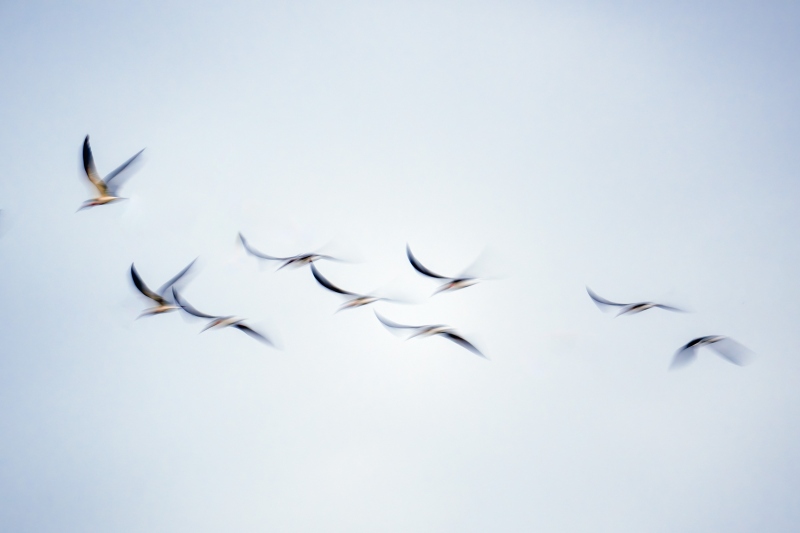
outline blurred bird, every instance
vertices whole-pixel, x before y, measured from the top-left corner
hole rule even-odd
[[[669,369],[676,369],[687,365],[695,360],[697,355],[697,349],[707,346],[719,355],[730,362],[739,366],[747,364],[753,356],[753,352],[729,337],[725,336],[713,335],[715,336],[704,336],[692,340],[682,347],[675,354]]]
[[[601,311],[606,312],[611,310],[615,307],[621,307],[616,316],[639,313],[655,307],[674,312],[685,312],[681,309],[662,304],[650,302],[646,302],[626,304],[612,302],[599,296],[588,287],[586,287],[588,293],[594,302]]]
[[[265,336],[243,323],[245,319],[233,316],[218,316],[206,314],[199,311],[183,299],[173,286],[172,292],[176,302],[183,310],[189,314],[199,318],[206,318],[212,320],[200,331],[202,332],[214,328],[218,328],[233,327],[262,342],[275,348],[275,344]]]
[[[278,270],[282,269],[287,266],[298,267],[309,264],[321,259],[340,261],[340,260],[327,255],[312,253],[304,254],[288,257],[276,257],[265,254],[251,247],[240,232],[239,237],[245,249],[249,254],[262,259],[274,261],[281,261],[282,263]]]
[[[141,150],[105,177],[101,179],[96,169],[89,141],[89,135],[87,135],[84,141],[83,148],[83,159],[84,169],[89,180],[96,189],[98,196],[94,199],[85,201],[78,210],[109,203],[119,200],[126,199],[118,196],[118,191],[122,184],[119,180],[112,184],[112,181],[136,159],[145,149]]]
[[[317,270],[316,266],[312,262],[311,266],[311,270],[314,277],[320,285],[333,292],[346,296],[353,296],[354,298],[350,299],[341,306],[336,312],[346,309],[359,307],[373,303],[380,300],[390,300],[389,298],[373,296],[374,295],[363,295],[356,293],[346,291],[334,285]]]
[[[433,294],[450,291],[454,291],[468,287],[477,284],[480,280],[475,277],[467,275],[464,273],[456,277],[449,277],[440,275],[435,273],[421,264],[413,254],[407,243],[407,256],[413,268],[423,275],[436,279],[447,280],[447,282],[440,286]]]
[[[170,300],[168,295],[165,294],[167,290],[182,278],[190,269],[195,263],[196,259],[163,285],[155,292],[148,288],[139,275],[132,262],[130,271],[132,280],[136,288],[146,297],[152,300],[158,304],[157,306],[147,309],[140,314],[138,318],[177,310],[181,307]]]
[[[473,353],[479,356],[486,358],[476,347],[457,333],[453,328],[443,325],[432,325],[412,326],[400,324],[387,319],[381,315],[376,310],[375,314],[381,323],[388,328],[395,329],[399,329],[412,330],[412,334],[406,339],[417,337],[427,337],[436,335],[440,335],[452,341]]]

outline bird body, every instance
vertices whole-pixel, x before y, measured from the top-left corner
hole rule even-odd
[[[87,178],[97,191],[97,195],[95,198],[85,201],[78,210],[79,211],[87,208],[106,204],[125,199],[119,196],[117,192],[122,183],[111,182],[136,159],[143,151],[141,150],[109,174],[104,178],[100,178],[95,166],[93,156],[89,142],[89,134],[85,138],[83,146],[83,160],[84,168]]]
[[[142,312],[137,318],[170,312],[181,308],[178,304],[169,300],[165,295],[168,289],[181,279],[190,269],[197,259],[195,259],[176,275],[156,291],[152,291],[143,281],[139,275],[133,263],[130,270],[131,277],[135,287],[146,297],[158,304]]]
[[[436,289],[433,294],[456,291],[476,284],[480,281],[477,277],[462,275],[455,277],[449,277],[438,274],[425,267],[414,255],[407,243],[406,253],[409,260],[413,268],[423,275],[433,278],[447,281]]]
[[[588,287],[586,287],[588,293],[590,297],[601,311],[606,312],[618,307],[619,309],[617,316],[637,314],[652,308],[658,308],[675,312],[684,312],[681,309],[666,305],[653,302],[643,302],[627,304],[613,302],[601,297],[595,293]]]
[[[335,293],[348,297],[354,297],[341,305],[338,311],[365,306],[380,300],[388,300],[388,298],[380,297],[372,295],[363,295],[341,289],[332,283],[320,273],[316,267],[312,262],[311,267],[312,274],[319,284],[325,288]]]
[[[412,330],[411,334],[408,339],[416,337],[430,337],[439,335],[457,344],[475,354],[481,357],[488,359],[480,350],[471,343],[465,339],[452,328],[445,325],[431,325],[415,326],[403,325],[392,321],[375,312],[377,318],[386,327],[391,329]]]
[[[288,267],[297,268],[312,263],[321,259],[334,260],[338,260],[330,256],[316,253],[300,254],[288,257],[281,257],[271,256],[257,250],[250,245],[242,234],[243,233],[239,233],[239,238],[244,248],[249,254],[265,260],[282,262],[278,270]]]
[[[676,352],[669,369],[674,369],[687,365],[696,359],[698,349],[704,347],[709,347],[720,356],[732,363],[741,366],[747,364],[751,358],[753,354],[750,350],[729,337],[720,335],[710,335],[696,338],[690,341]]]
[[[209,329],[218,328],[222,328],[232,326],[239,324],[245,320],[239,317],[231,316],[227,317],[220,317],[213,320],[206,325],[201,331],[205,331]]]
[[[274,343],[264,335],[256,331],[244,323],[244,318],[233,316],[220,316],[210,315],[199,311],[182,298],[174,286],[172,291],[175,301],[186,313],[199,318],[206,318],[211,320],[207,324],[201,331],[201,333],[210,329],[220,329],[230,327],[236,328],[244,333],[261,342],[269,345],[275,347]]]

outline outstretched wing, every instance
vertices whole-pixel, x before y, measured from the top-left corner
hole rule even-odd
[[[609,306],[624,307],[632,304],[625,304],[612,302],[601,297],[595,293],[587,286],[586,288],[588,293],[590,297],[601,311],[605,312],[609,310],[608,308]]]
[[[96,169],[89,141],[89,134],[85,138],[83,146],[83,162],[86,175],[89,180],[98,190],[102,194],[106,192],[106,185],[100,177]]]
[[[248,253],[257,257],[268,260],[287,260],[292,258],[290,257],[286,258],[280,257],[276,257],[265,254],[253,248],[249,245],[247,241],[241,233],[238,234],[243,246]]]
[[[445,332],[440,334],[452,341],[473,353],[481,357],[487,357],[479,351],[475,346],[461,336],[457,334],[448,332]]]
[[[708,347],[714,351],[719,355],[730,362],[739,366],[743,366],[750,362],[754,355],[752,351],[730,338],[726,338],[708,345]]]
[[[397,323],[385,318],[376,311],[375,310],[375,314],[379,321],[387,327],[397,329],[419,329],[421,326],[414,326],[404,325]]]
[[[139,275],[133,263],[132,263],[130,271],[132,280],[135,286],[143,295],[152,300],[162,305],[165,303],[164,298],[147,287]]]
[[[415,257],[410,249],[410,247],[407,243],[407,256],[413,268],[422,274],[433,278],[442,279],[453,279],[435,273],[430,270],[421,264]]]
[[[142,149],[110,173],[104,178],[104,182],[109,191],[115,194],[124,183],[124,178],[119,178],[112,184],[111,182],[137,158],[145,149]],[[125,175],[129,177],[129,174]]]
[[[319,283],[321,285],[331,291],[337,293],[344,295],[359,296],[358,294],[352,292],[346,291],[334,285],[317,270],[313,262],[311,264],[311,270],[314,277]]]
[[[217,316],[206,314],[199,311],[184,300],[180,296],[176,289],[173,286],[172,292],[176,302],[183,310],[192,315],[201,318],[207,318],[211,319],[218,318]]]
[[[248,326],[240,323],[233,326],[248,335],[255,339],[268,345],[274,347],[274,343],[266,337]]]
[[[678,308],[675,307],[662,304],[656,304],[655,307],[666,310],[674,312],[686,312],[682,309]]]
[[[182,270],[177,274],[158,289],[158,294],[162,295],[174,284],[184,276],[191,268],[197,259],[196,259],[191,262]]]
[[[674,356],[669,368],[671,371],[688,365],[696,359],[696,347],[690,346],[691,342],[677,351]]]

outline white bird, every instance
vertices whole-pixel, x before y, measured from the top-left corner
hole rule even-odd
[[[639,313],[652,308],[658,308],[675,312],[685,312],[681,309],[662,304],[651,302],[645,302],[626,304],[612,302],[601,297],[595,293],[588,287],[586,287],[588,294],[600,310],[604,312],[612,310],[616,307],[621,308],[616,316]]]
[[[437,274],[421,264],[413,254],[407,243],[407,256],[413,268],[423,275],[436,279],[447,280],[447,282],[440,286],[433,294],[450,291],[454,291],[468,287],[477,284],[480,280],[475,277],[467,275],[464,273],[456,277],[448,277]]]
[[[136,288],[146,297],[154,301],[157,305],[142,312],[137,318],[159,314],[176,310],[181,308],[164,293],[187,273],[196,261],[196,259],[158,289],[158,291],[153,291],[147,287],[139,275],[132,262],[130,271],[132,280]]]
[[[749,362],[753,355],[752,351],[727,336],[716,335],[700,337],[692,340],[682,347],[675,354],[669,369],[674,369],[685,366],[694,361],[697,355],[697,349],[706,346],[710,348],[722,357],[730,362],[739,366],[743,366]]]
[[[118,196],[118,191],[122,184],[119,180],[113,183],[111,182],[136,159],[145,149],[141,150],[105,177],[101,179],[96,169],[89,141],[89,135],[87,135],[84,141],[83,148],[83,157],[84,169],[88,179],[97,190],[97,197],[93,199],[85,201],[78,210],[109,203],[119,200],[126,199]]]
[[[459,345],[477,355],[484,358],[488,358],[470,342],[465,339],[452,328],[444,325],[432,325],[412,326],[400,324],[387,319],[381,315],[376,310],[375,314],[379,321],[388,328],[412,330],[412,334],[407,339],[418,337],[427,337],[439,335]]]
[[[255,249],[249,245],[247,241],[240,232],[239,237],[246,251],[252,255],[261,259],[273,261],[281,261],[282,263],[278,269],[279,270],[287,266],[298,267],[309,264],[321,259],[340,261],[340,260],[330,256],[316,253],[300,254],[295,256],[285,257],[276,257],[265,254]]]
[[[346,291],[336,286],[321,274],[313,263],[311,265],[311,270],[314,277],[320,285],[333,292],[346,296],[353,296],[354,298],[350,299],[341,306],[338,310],[360,307],[366,305],[382,300],[390,301],[391,299],[384,297],[380,297],[372,295],[362,295],[357,293]]]
[[[206,318],[212,320],[200,331],[202,332],[214,328],[218,328],[233,327],[258,340],[275,348],[274,343],[264,335],[254,330],[249,326],[243,323],[245,319],[233,316],[218,316],[202,313],[185,301],[174,288],[172,290],[175,300],[181,308],[189,314],[199,318]]]

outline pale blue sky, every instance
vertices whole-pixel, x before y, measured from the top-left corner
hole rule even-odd
[[[792,3],[685,2],[643,6],[634,2],[170,3],[6,3],[0,3],[0,210],[0,523],[6,531],[148,531],[707,532],[794,531],[800,515],[800,476],[794,460],[800,437],[798,240],[799,14]],[[401,288],[417,298],[437,286],[413,272],[404,255],[406,241],[432,270],[456,273],[487,248],[494,280],[417,305],[375,307],[398,323],[450,323],[485,351],[487,362],[441,339],[401,340],[386,332],[368,308],[333,314],[341,300],[317,285],[307,269],[274,271],[245,256],[235,240],[239,230],[267,254],[288,255],[322,247],[360,261],[319,265],[324,274],[347,289]],[[201,311],[241,315],[280,341],[283,350],[274,351],[233,330],[198,333],[202,325],[169,315],[134,321],[146,304],[132,289],[127,272],[133,260],[145,281],[155,288],[198,255],[201,265],[184,294]],[[80,165],[80,144],[88,132],[102,175],[145,146],[142,164],[122,190],[131,200],[74,214],[90,193]],[[738,368],[707,352],[681,372],[666,372],[674,351],[693,337],[728,334],[758,353],[752,366]],[[682,315],[654,311],[618,319],[600,313],[585,294],[585,284],[613,301],[661,300],[693,311]]]

